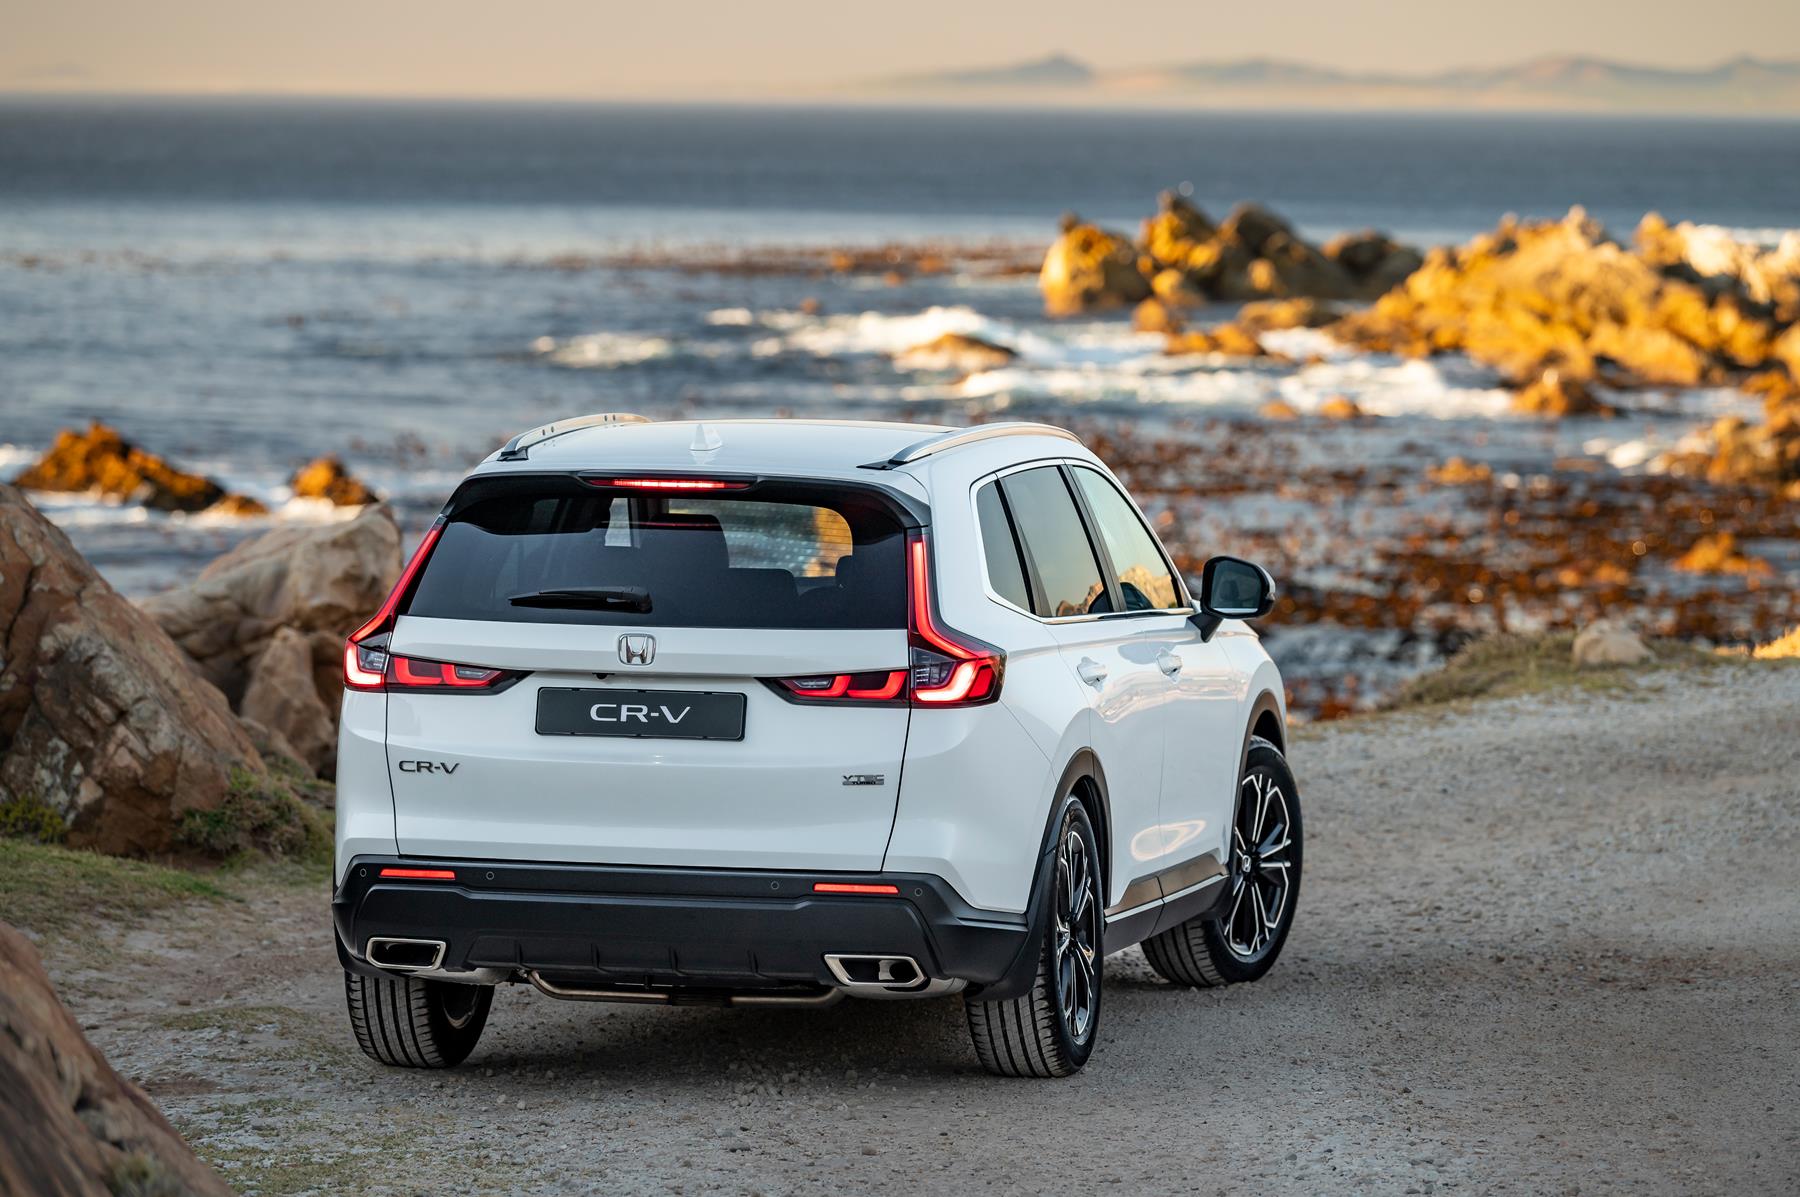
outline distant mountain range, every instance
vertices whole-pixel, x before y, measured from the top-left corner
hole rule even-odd
[[[1243,107],[1362,107],[1735,113],[1800,116],[1800,61],[1769,60],[1740,56],[1711,67],[1689,69],[1655,67],[1582,56],[1543,57],[1512,65],[1425,73],[1357,73],[1296,61],[1265,58],[1201,62],[1101,71],[1063,53],[1011,65],[916,74],[869,82],[858,91],[922,99],[986,99],[1013,102],[1068,102]]]

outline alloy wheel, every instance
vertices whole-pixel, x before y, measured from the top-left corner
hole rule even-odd
[[[1099,930],[1100,904],[1092,850],[1081,828],[1071,821],[1064,826],[1057,854],[1053,963],[1059,1015],[1072,1042],[1083,1043],[1093,1029],[1098,1002]]]
[[[1241,782],[1238,808],[1234,822],[1230,885],[1220,920],[1221,935],[1230,953],[1244,961],[1256,960],[1274,941],[1289,911],[1294,866],[1292,827],[1288,799],[1280,781],[1269,772],[1257,768]]]

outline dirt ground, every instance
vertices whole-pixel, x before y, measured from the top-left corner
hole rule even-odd
[[[1307,869],[1296,928],[1278,967],[1256,986],[1189,992],[1160,982],[1135,950],[1108,959],[1099,1046],[1086,1071],[1068,1082],[998,1081],[977,1070],[957,998],[921,1003],[846,1002],[826,1011],[668,1010],[558,1003],[516,987],[499,993],[486,1038],[466,1066],[445,1075],[382,1069],[356,1051],[345,1017],[323,883],[238,881],[245,902],[194,901],[139,924],[44,940],[46,954],[74,1010],[120,1070],[142,1081],[201,1154],[246,1193],[491,1193],[1034,1191],[1444,1192],[1794,1192],[1800,1179],[1800,667],[1729,665],[1649,676],[1617,693],[1540,696],[1352,720],[1303,734],[1291,750],[1308,816]]]

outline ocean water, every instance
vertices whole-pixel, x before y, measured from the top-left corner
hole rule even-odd
[[[891,282],[871,273],[710,271],[705,264],[750,247],[1007,243],[1028,262],[1066,209],[1130,230],[1175,185],[1218,216],[1242,198],[1269,204],[1311,237],[1374,226],[1421,245],[1463,239],[1508,213],[1554,217],[1578,202],[1624,236],[1647,209],[1771,239],[1800,222],[1800,123],[1456,116],[1051,113],[598,106],[0,99],[0,479],[39,454],[60,428],[103,419],[146,446],[277,505],[269,521],[168,517],[83,498],[45,499],[45,506],[121,589],[153,592],[270,521],[331,519],[333,513],[286,501],[285,478],[310,456],[335,451],[422,525],[466,467],[513,431],[571,412],[893,414],[954,421],[1005,413],[1191,434],[1201,457],[1248,429],[1272,447],[1262,462],[1321,469],[1335,451],[1395,463],[1484,454],[1513,469],[1578,453],[1634,470],[1701,420],[1746,406],[1731,392],[1637,396],[1631,420],[1546,426],[1510,416],[1496,377],[1465,361],[1406,362],[1346,354],[1313,333],[1274,339],[1295,365],[1167,358],[1121,316],[1053,322],[1043,318],[1032,278],[970,269]],[[1276,543],[1305,517],[1250,493],[1183,514],[1189,541]],[[976,333],[1020,350],[1015,365],[965,379],[899,369],[891,354],[950,330]],[[1276,397],[1305,412],[1340,394],[1385,418],[1325,452],[1314,430],[1259,427],[1256,412]],[[1335,585],[1373,565],[1296,548],[1288,562],[1307,584]],[[1382,649],[1404,671],[1423,650],[1399,640]]]

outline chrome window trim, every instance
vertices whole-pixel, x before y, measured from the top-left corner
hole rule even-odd
[[[1126,499],[1151,537],[1188,603],[1182,607],[1051,617],[1044,617],[1019,607],[993,590],[988,574],[985,542],[981,533],[978,494],[983,486],[998,483],[1004,476],[1050,465],[1095,467],[1093,462],[1077,458],[1055,457],[1016,463],[981,476],[970,484],[968,500],[980,566],[983,593],[992,602],[1009,611],[1045,625],[1062,625],[1159,616],[1191,617],[1198,609],[1193,603],[1182,574],[1174,567],[1166,549],[1150,528],[1128,493],[1104,472],[1096,470],[1103,479],[1107,479]]]

